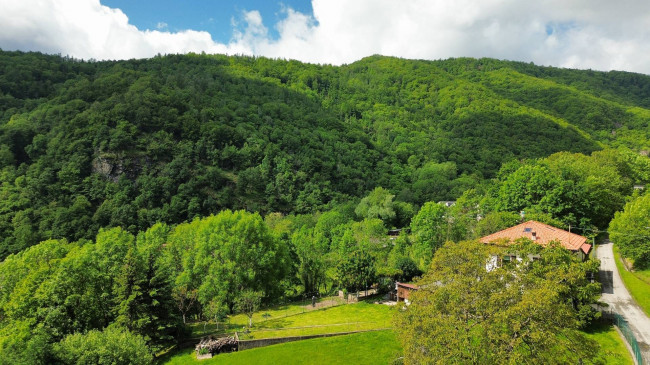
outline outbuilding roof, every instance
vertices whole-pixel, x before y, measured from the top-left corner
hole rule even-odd
[[[419,288],[419,286],[412,284],[396,282],[397,286],[399,286],[415,290],[418,290]]]
[[[485,243],[495,243],[503,241],[511,243],[520,238],[527,238],[542,246],[546,246],[552,241],[557,241],[565,248],[574,252],[581,251],[588,255],[591,250],[592,246],[587,243],[587,238],[534,220],[530,220],[526,222],[480,238],[480,242]]]

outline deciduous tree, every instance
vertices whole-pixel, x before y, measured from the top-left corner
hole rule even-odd
[[[609,227],[610,237],[613,242],[619,246],[623,255],[634,260],[634,266],[640,268],[647,268],[650,264],[650,194],[639,196],[628,202],[622,212],[617,212]]]
[[[410,305],[396,316],[397,330],[404,348],[405,364],[432,364],[436,363],[457,364],[471,363],[475,364],[574,363],[593,360],[597,351],[596,344],[580,335],[576,330],[579,322],[570,297],[566,291],[565,278],[540,275],[531,269],[545,264],[524,257],[524,262],[518,265],[487,270],[486,265],[495,248],[476,242],[454,243],[450,242],[436,252],[427,275],[420,281],[420,290],[412,294]]]

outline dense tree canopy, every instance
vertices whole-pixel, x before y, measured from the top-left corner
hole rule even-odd
[[[197,290],[197,298],[200,304],[206,306],[213,301],[217,301],[233,309],[237,301],[238,294],[247,289],[261,292],[266,298],[273,298],[279,294],[279,281],[286,276],[287,260],[287,248],[272,235],[259,215],[240,211],[234,212],[227,210],[215,216],[195,220],[190,223],[179,225],[176,229],[177,233],[170,237],[167,253],[171,256],[169,261],[177,263],[175,275],[177,289],[188,291]]]
[[[561,151],[589,153],[608,145],[648,150],[648,106],[644,98],[650,87],[650,77],[632,74],[573,71],[486,59],[457,59],[442,61],[413,61],[376,56],[338,67],[262,58],[213,55],[173,55],[145,60],[90,62],[40,54],[0,51],[0,238],[0,258],[46,239],[92,239],[101,227],[120,226],[133,234],[160,222],[175,224],[228,209],[244,209],[257,212],[308,213],[330,209],[342,202],[362,197],[380,185],[394,197],[392,207],[380,208],[390,225],[405,226],[417,207],[428,201],[451,200],[485,179],[494,177],[502,163],[515,159],[535,159]],[[554,180],[565,178],[552,166],[545,166],[557,176],[544,183],[554,192],[541,201],[526,201],[514,196],[508,198],[508,210],[528,203],[544,209],[577,186]],[[579,220],[589,207],[575,207],[574,220]],[[591,222],[601,227],[607,224],[597,217]],[[621,198],[613,195],[612,204],[618,206]],[[380,212],[364,211],[369,219]],[[610,206],[598,215],[613,213]]]
[[[145,342],[141,337],[119,328],[115,327],[109,327],[102,331],[92,330],[85,334],[80,333],[69,335],[62,341],[54,347],[55,358],[62,364],[71,365],[94,364],[135,365],[143,365],[150,364],[153,358],[148,349]]]
[[[551,364],[587,362],[593,360],[595,344],[575,331],[581,323],[583,309],[574,305],[568,292],[580,292],[586,306],[595,300],[600,292],[599,284],[591,284],[584,278],[587,272],[597,271],[598,261],[584,265],[568,251],[560,247],[552,247],[540,252],[541,260],[533,261],[528,258],[526,246],[510,247],[508,253],[516,252],[525,260],[519,264],[488,270],[486,265],[492,254],[498,253],[495,247],[475,242],[447,243],[436,252],[428,272],[420,282],[420,290],[412,294],[410,306],[397,316],[399,337],[404,347],[405,363],[413,364],[446,363],[452,364],[533,363],[546,363]]]
[[[647,268],[650,264],[650,194],[647,193],[641,196],[637,196],[626,204],[622,212],[617,212],[614,218],[609,225],[610,239],[619,246],[623,255],[634,260],[634,266],[638,268]]]

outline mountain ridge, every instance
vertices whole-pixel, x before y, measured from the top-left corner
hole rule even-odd
[[[0,257],[48,238],[92,238],[100,227],[121,226],[135,233],[158,222],[178,223],[228,208],[262,212],[311,213],[358,198],[379,185],[390,190],[398,200],[420,205],[427,201],[454,199],[467,189],[495,176],[501,165],[512,160],[544,157],[559,151],[590,153],[606,147],[649,150],[649,135],[650,77],[638,74],[557,69],[518,62],[468,58],[430,61],[373,56],[342,66],[318,65],[259,57],[187,54],[162,56],[144,60],[89,62],[42,54],[0,51],[0,191],[4,202],[0,209]]]

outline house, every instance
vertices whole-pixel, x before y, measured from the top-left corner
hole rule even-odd
[[[635,184],[633,187],[634,190],[643,190],[645,189],[645,185],[641,184]]]
[[[478,240],[486,244],[508,245],[514,243],[517,239],[526,238],[540,245],[545,246],[553,241],[557,241],[565,248],[577,254],[583,261],[587,260],[592,249],[592,245],[587,242],[587,238],[534,220],[529,221],[483,237]],[[519,259],[515,255],[508,255],[500,259],[503,261]]]
[[[403,301],[408,305],[410,302],[409,298],[411,293],[418,290],[419,288],[417,285],[404,283],[396,282],[396,302]]]
[[[454,206],[456,202],[457,201],[439,201],[438,204],[445,205],[443,206],[449,207]]]

